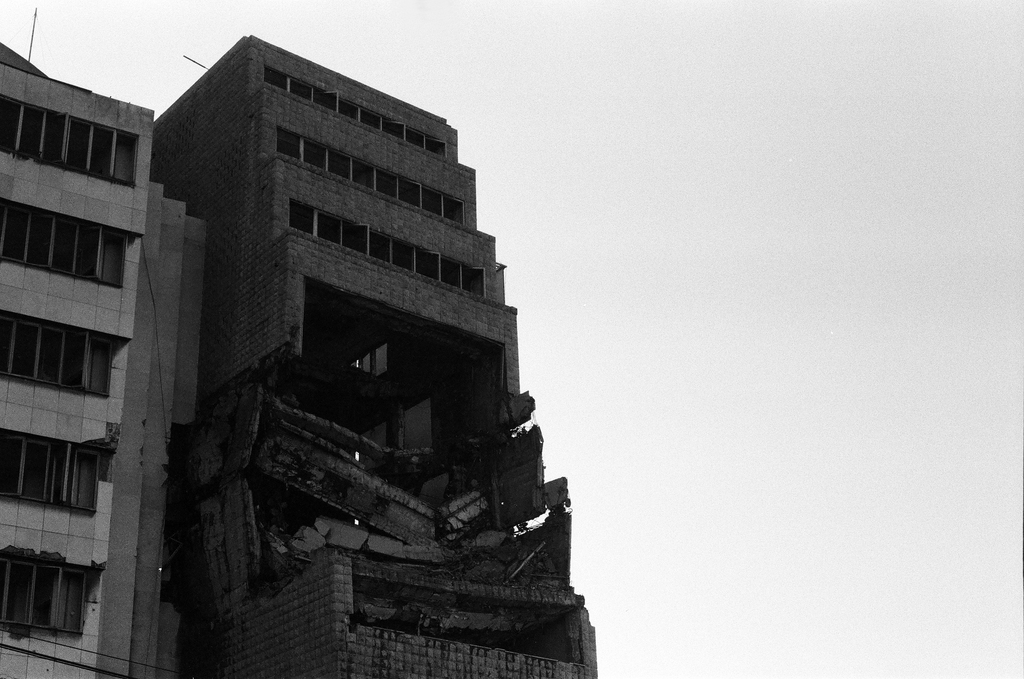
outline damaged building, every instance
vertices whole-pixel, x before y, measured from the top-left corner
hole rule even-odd
[[[571,512],[565,479],[545,481],[541,430],[532,422],[533,401],[519,386],[515,309],[505,305],[501,264],[496,264],[494,238],[477,230],[474,171],[458,162],[458,134],[445,120],[252,37],[241,40],[155,122],[152,178],[208,225],[198,368],[198,413],[190,426],[175,426],[169,448],[159,636],[176,635],[181,672],[189,676],[474,677],[597,677],[595,639],[581,596],[570,585]]]
[[[474,170],[458,163],[458,134],[445,120],[250,36],[239,41],[154,123],[153,112],[52,79],[0,44],[0,677],[503,677],[589,679],[597,677],[595,636],[582,597],[571,588],[571,509],[566,479],[546,480],[533,398],[519,387],[516,310],[506,305],[494,238],[477,229]]]

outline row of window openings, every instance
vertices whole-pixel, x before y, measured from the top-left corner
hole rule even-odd
[[[84,606],[85,584],[85,572],[61,566],[53,566],[0,559],[0,621],[44,626],[77,632],[81,631]]]
[[[305,83],[265,66],[265,81],[324,107],[353,119],[436,154],[444,156],[446,152],[445,142],[407,126],[403,123],[386,117],[340,98],[336,92],[329,92]]]
[[[289,223],[291,227],[344,246],[375,258],[478,295],[484,295],[484,268],[469,266],[441,256],[437,252],[429,251],[395,239],[371,229],[366,224],[359,224],[330,215],[292,200],[290,207]]]
[[[16,208],[0,203],[0,256],[7,258],[117,285],[122,283],[126,238],[124,234],[96,225],[83,224],[50,214]]]
[[[98,455],[64,442],[18,436],[0,436],[0,495],[11,495],[51,503],[89,509],[96,509],[98,475]]]
[[[277,151],[389,196],[447,219],[463,223],[463,201],[428,188],[405,178],[379,169],[369,164],[308,140],[281,128],[277,128]]]
[[[84,389],[88,391],[105,394],[109,393],[109,380],[113,347],[111,342],[86,331],[53,327],[7,318],[0,317],[0,373],[32,378],[62,386]]]
[[[71,117],[66,114],[34,108],[0,97],[0,146],[48,161],[58,163],[99,175],[131,183],[134,178],[137,137],[121,131],[91,124]]]

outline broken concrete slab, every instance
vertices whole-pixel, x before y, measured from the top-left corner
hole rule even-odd
[[[562,506],[568,506],[570,503],[566,477],[560,477],[544,484],[543,490],[545,506],[549,509]]]
[[[326,540],[315,528],[308,526],[303,526],[296,533],[290,544],[291,548],[303,552],[310,552],[320,548],[326,544]]]
[[[367,549],[374,552],[391,556],[397,556],[401,554],[404,545],[401,541],[381,535],[372,534],[368,536],[366,544]]]

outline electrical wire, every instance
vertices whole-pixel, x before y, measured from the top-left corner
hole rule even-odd
[[[79,651],[83,653],[88,653],[100,657],[107,658],[128,664],[177,675],[178,671],[156,665],[139,662],[132,662],[129,658],[125,658],[110,654],[84,649],[80,647],[62,643],[55,640],[45,639],[38,637],[28,637],[37,641]],[[15,651],[29,653],[28,649],[4,643],[0,640],[0,647]],[[30,652],[34,655],[59,662],[63,662],[63,660],[52,656],[48,656],[39,652]],[[96,668],[83,666],[82,668],[98,671],[102,671]],[[12,636],[10,632],[6,632],[6,636]],[[129,679],[135,679],[133,676]]]

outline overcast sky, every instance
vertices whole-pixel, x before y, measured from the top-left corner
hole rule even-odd
[[[161,112],[203,73],[183,55],[210,66],[243,35],[254,35],[446,118],[460,133],[460,161],[477,170],[479,228],[497,237],[499,259],[507,265],[507,302],[519,309],[522,386],[537,398],[548,477],[568,476],[574,511],[573,582],[596,624],[601,677],[1020,677],[1024,672],[1022,613],[1022,402],[1024,398],[1024,3],[1016,2],[415,2],[72,2],[4,0],[0,41],[27,57],[34,7],[40,8],[32,61],[51,77]]]

